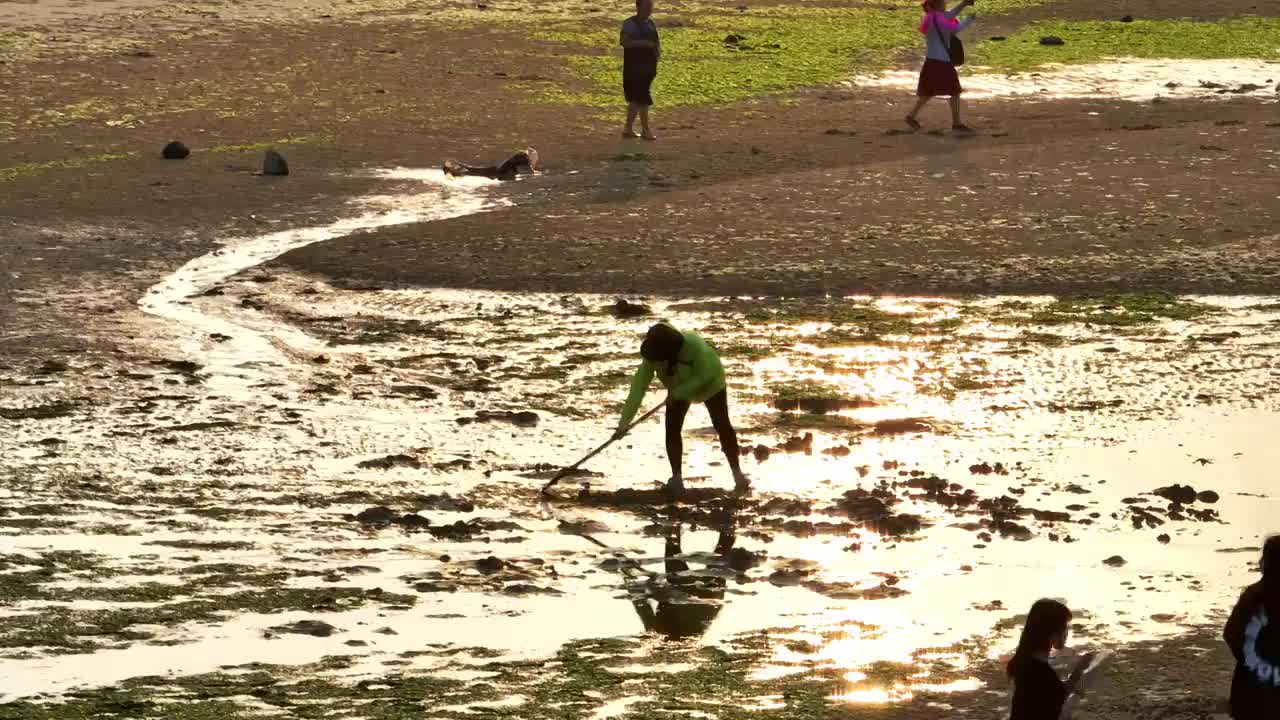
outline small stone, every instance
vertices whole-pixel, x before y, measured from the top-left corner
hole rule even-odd
[[[1153,491],[1153,494],[1166,499],[1174,503],[1185,505],[1197,501],[1198,493],[1190,485],[1174,485],[1159,488]]]
[[[172,141],[165,145],[162,151],[162,158],[171,160],[186,159],[190,154],[190,150],[186,145],[179,141]]]
[[[489,556],[480,560],[476,561],[476,568],[480,573],[488,575],[496,573],[500,571],[505,567],[505,563],[501,560],[493,556]]]
[[[1220,497],[1217,492],[1209,490],[1198,492],[1196,499],[1200,502],[1208,504],[1213,504],[1219,501]]]
[[[1134,17],[1131,15],[1124,15],[1120,20],[1120,22],[1125,23],[1130,23],[1134,22]]]
[[[1157,537],[1158,542],[1162,544],[1168,544],[1172,541],[1170,535],[1166,534],[1162,534]]]
[[[1065,40],[1057,36],[1045,36],[1039,39],[1039,44],[1045,46],[1060,46],[1065,45]]]
[[[368,644],[365,640],[347,640],[344,644],[351,647],[364,647],[368,645]]]
[[[328,637],[339,630],[327,622],[316,620],[304,620],[293,623],[269,628],[267,633],[282,634],[302,634],[317,637]]]
[[[618,298],[610,308],[610,312],[616,317],[621,319],[639,317],[651,314],[649,306],[637,303],[632,303],[622,298]]]
[[[356,515],[356,520],[362,524],[387,525],[397,521],[398,517],[395,512],[384,506],[379,506],[367,509]]]
[[[1113,567],[1120,567],[1128,563],[1122,556],[1115,555],[1104,560],[1104,564]]]
[[[389,627],[384,627],[374,631],[376,633],[386,635],[398,635],[398,632],[393,629]]]
[[[404,515],[397,520],[397,523],[407,528],[425,528],[430,526],[431,524],[429,519],[416,513],[410,513]]]
[[[274,150],[267,150],[264,155],[262,170],[262,174],[266,176],[286,176],[290,174],[288,163],[282,155]]]

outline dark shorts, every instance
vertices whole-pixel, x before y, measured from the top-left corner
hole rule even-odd
[[[624,62],[623,73],[623,85],[624,95],[627,102],[645,106],[650,106],[654,105],[651,93],[651,86],[657,74],[657,62]]]
[[[931,59],[926,59],[919,76],[917,95],[921,97],[950,96],[960,96],[962,91],[957,71],[954,65],[949,62]]]

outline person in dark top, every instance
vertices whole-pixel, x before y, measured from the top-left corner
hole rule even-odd
[[[523,168],[526,172],[532,173],[540,170],[540,159],[536,150],[532,148],[527,148],[523,151],[517,153],[498,166],[472,166],[452,160],[447,160],[442,167],[445,174],[451,177],[476,176],[505,181],[513,180]]]
[[[1280,534],[1266,539],[1261,560],[1262,580],[1246,588],[1239,599],[1224,629],[1224,638],[1237,661],[1231,687],[1230,710],[1234,720],[1274,720],[1280,716]]]
[[[648,140],[656,139],[649,127],[649,110],[653,103],[650,88],[656,76],[660,50],[660,41],[657,27],[651,18],[655,0],[636,0],[636,14],[623,23],[620,36],[620,44],[624,50],[623,75],[623,88],[628,107],[626,123],[622,134],[624,138],[642,137]],[[641,122],[642,133],[637,134],[634,129],[634,122],[638,116]]]
[[[1085,670],[1093,659],[1093,654],[1083,655],[1077,662],[1066,684],[1048,662],[1051,651],[1065,647],[1072,615],[1067,606],[1055,600],[1042,599],[1033,604],[1021,635],[1017,649],[1007,666],[1007,675],[1015,682],[1010,720],[1059,720],[1069,717],[1070,709],[1068,698],[1079,693],[1081,680]]]

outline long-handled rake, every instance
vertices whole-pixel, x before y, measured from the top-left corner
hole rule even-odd
[[[542,488],[542,494],[548,494],[551,488],[556,485],[559,481],[604,450],[614,442],[665,407],[665,401],[645,413],[625,428],[621,433],[617,433],[604,443],[572,465],[561,470]]]

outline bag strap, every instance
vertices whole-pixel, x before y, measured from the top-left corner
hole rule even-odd
[[[944,49],[948,56],[948,62],[953,63],[950,47],[946,40],[942,34],[936,20],[937,11],[932,11],[929,16],[929,22],[936,35],[937,35],[940,43]]]

